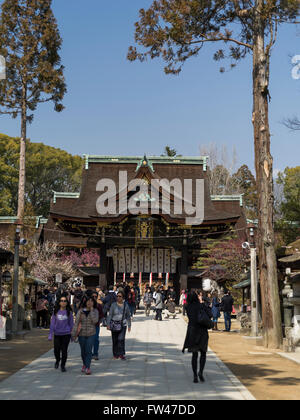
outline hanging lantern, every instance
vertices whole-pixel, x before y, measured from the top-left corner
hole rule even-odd
[[[159,273],[158,276],[159,279],[162,279],[162,273]]]
[[[131,279],[134,278],[134,273],[131,273],[130,276]]]
[[[2,275],[2,279],[4,283],[8,283],[10,282],[12,278],[11,274],[7,269]]]

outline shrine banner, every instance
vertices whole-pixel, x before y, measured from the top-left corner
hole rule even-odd
[[[114,248],[113,251],[113,259],[114,271],[117,272],[118,272],[118,249]]]
[[[165,272],[169,273],[171,270],[171,254],[170,249],[166,249],[165,251],[164,262],[164,272]]]
[[[172,273],[176,273],[177,265],[177,259],[172,257],[171,258],[171,268],[170,272]]]
[[[158,271],[158,263],[157,256],[158,258],[158,253],[156,248],[153,248],[151,251],[151,270],[153,273],[157,273]]]
[[[144,268],[144,272],[150,272],[151,270],[151,251],[148,247],[148,249],[145,249],[145,259]]]
[[[151,273],[176,273],[177,263],[177,259],[181,257],[181,255],[172,253],[171,249],[157,248],[152,249],[148,248],[114,248],[110,253],[113,257],[114,271],[118,273]]]
[[[138,261],[138,253],[136,249],[133,249],[132,252],[132,266],[131,270],[133,273],[137,273],[139,272]]]
[[[125,250],[122,248],[120,248],[118,254],[118,272],[122,272],[125,273],[126,271],[125,254]]]
[[[158,272],[164,273],[165,272],[164,267],[164,249],[158,249]]]
[[[138,251],[138,260],[139,268],[139,272],[145,272],[144,269],[144,250],[140,249]]]
[[[127,273],[131,273],[132,271],[132,253],[130,248],[129,248],[125,249],[125,251],[126,271]]]

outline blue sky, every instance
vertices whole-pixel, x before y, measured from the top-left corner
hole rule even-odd
[[[251,117],[252,107],[251,58],[244,60],[232,71],[220,74],[218,64],[212,58],[215,47],[211,45],[203,50],[201,55],[186,64],[180,76],[166,76],[163,71],[163,63],[159,60],[142,63],[126,61],[127,48],[134,43],[134,22],[138,19],[138,8],[150,6],[151,0],[116,0],[112,1],[94,0],[53,0],[53,10],[58,21],[61,35],[64,41],[61,53],[62,61],[66,68],[65,73],[68,91],[64,101],[66,108],[63,113],[56,113],[50,104],[39,105],[32,125],[28,127],[28,137],[35,142],[41,141],[52,146],[62,148],[73,154],[98,154],[121,155],[161,154],[165,145],[170,145],[185,155],[199,155],[200,145],[212,142],[227,146],[229,153],[235,146],[239,165],[246,163],[252,168],[254,159]],[[274,157],[274,168],[282,170],[287,166],[300,165],[300,132],[291,132],[280,123],[284,117],[300,116],[300,80],[294,80],[291,75],[291,57],[300,53],[300,27],[289,25],[281,28],[271,63],[271,90],[270,119],[272,138],[272,153]],[[0,116],[0,132],[13,136],[20,136],[19,120],[13,120],[5,116]]]

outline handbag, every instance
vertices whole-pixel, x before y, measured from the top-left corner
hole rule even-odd
[[[212,329],[214,325],[213,323],[204,309],[200,310],[197,317],[197,324],[203,328],[210,329]]]
[[[125,314],[125,307],[126,303],[124,301],[124,306],[122,319],[121,321],[117,321],[111,320],[110,323],[110,330],[113,332],[119,332],[121,331],[123,327],[123,323]]]

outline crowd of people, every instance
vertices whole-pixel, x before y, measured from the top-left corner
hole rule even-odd
[[[61,368],[61,372],[66,372],[66,367],[68,348],[71,341],[78,342],[81,348],[82,372],[91,376],[91,366],[92,360],[99,360],[100,332],[100,325],[107,328],[112,333],[112,347],[114,359],[126,360],[125,351],[125,340],[126,332],[131,330],[131,321],[139,307],[140,301],[140,290],[138,285],[131,287],[127,283],[120,285],[111,286],[107,292],[98,287],[93,290],[83,290],[80,284],[75,285],[75,288],[52,288],[39,293],[36,306],[37,314],[37,328],[48,328],[48,323],[50,318],[50,330],[48,339],[54,341],[55,369]]]
[[[61,372],[66,372],[66,365],[68,354],[68,348],[71,341],[79,343],[81,349],[82,367],[82,372],[91,376],[91,366],[92,360],[99,360],[100,332],[100,325],[111,332],[112,340],[112,351],[114,359],[126,360],[125,340],[127,332],[131,332],[132,320],[140,306],[141,298],[141,292],[138,285],[132,286],[125,283],[109,287],[109,291],[103,291],[99,286],[93,290],[83,290],[80,284],[71,289],[60,289],[54,288],[39,294],[37,302],[37,320],[39,328],[46,328],[50,318],[48,339],[54,341],[55,369],[61,368]],[[231,316],[234,300],[227,289],[221,301],[217,294],[210,295],[201,290],[193,291],[183,290],[178,300],[173,286],[167,289],[162,286],[156,288],[147,286],[143,298],[144,309],[146,317],[150,316],[152,309],[155,313],[153,320],[162,321],[163,310],[166,319],[176,318],[176,305],[178,301],[183,315],[187,315],[188,321],[187,332],[183,348],[183,352],[187,349],[192,355],[192,368],[194,376],[194,382],[204,382],[204,373],[209,336],[207,332],[211,329],[218,331],[218,321],[223,310],[225,323],[225,331],[231,331]],[[50,313],[50,317],[46,313]]]
[[[210,307],[212,315],[213,323],[212,329],[218,332],[218,323],[221,316],[221,311],[224,314],[225,328],[224,332],[231,332],[231,317],[232,313],[235,313],[234,304],[234,300],[229,290],[225,288],[223,298],[219,300],[219,295],[217,292],[211,293],[206,293],[201,290],[196,291],[197,294],[202,296],[204,301],[206,305]],[[183,315],[186,315],[188,290],[182,290],[180,297],[179,304],[182,309]]]
[[[176,317],[176,293],[173,287],[169,287],[166,291],[164,286],[160,286],[155,289],[154,287],[147,287],[145,292],[143,301],[145,309],[145,313],[147,317],[150,316],[151,307],[155,313],[155,320],[162,321],[162,313],[165,308],[165,313],[167,319],[171,316],[174,318]]]

